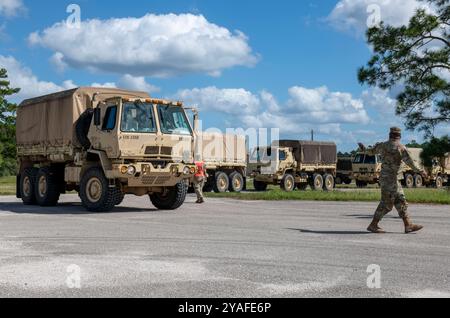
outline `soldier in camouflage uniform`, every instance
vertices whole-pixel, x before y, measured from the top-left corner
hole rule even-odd
[[[381,201],[375,213],[374,218],[367,230],[374,233],[385,233],[385,231],[378,226],[379,223],[385,215],[392,211],[394,206],[397,210],[400,217],[403,219],[405,227],[405,233],[410,233],[422,230],[423,226],[412,224],[407,210],[408,206],[401,184],[401,180],[403,179],[403,175],[400,170],[402,161],[411,167],[416,172],[426,176],[426,172],[418,168],[416,164],[412,159],[410,154],[406,147],[400,143],[402,129],[395,127],[391,128],[389,141],[376,144],[373,148],[367,149],[361,144],[359,144],[361,150],[371,155],[381,154],[382,162],[382,167],[380,179],[381,193],[382,196]]]

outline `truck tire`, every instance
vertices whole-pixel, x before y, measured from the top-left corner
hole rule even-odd
[[[293,175],[291,174],[284,174],[286,175],[282,178],[280,186],[283,191],[290,192],[294,191],[295,187],[295,179]]]
[[[415,183],[414,176],[410,174],[406,174],[405,177],[404,181],[406,189],[407,188],[413,188]]]
[[[32,205],[36,204],[36,200],[34,188],[35,188],[35,181],[38,169],[34,168],[27,168],[21,173],[20,184],[20,194],[24,205]]]
[[[366,188],[368,184],[367,183],[367,182],[356,180],[356,184],[357,188]]]
[[[444,182],[442,181],[444,181],[442,177],[441,176],[437,176],[435,182],[435,187],[438,189],[442,189],[443,187]]]
[[[253,180],[253,183],[255,191],[260,192],[266,191],[268,186],[268,184],[266,184],[266,183],[255,180]]]
[[[324,179],[323,184],[323,190],[328,191],[333,191],[335,184],[335,183],[333,175],[329,174],[325,174],[323,178]]]
[[[82,113],[76,123],[75,128],[76,137],[81,146],[86,149],[90,149],[91,143],[88,138],[88,134],[90,126],[92,121],[94,110],[90,108],[91,109],[87,109],[83,114]]]
[[[93,212],[108,212],[112,210],[120,198],[120,192],[115,188],[110,188],[108,180],[100,167],[94,167],[87,170],[81,178],[80,187],[80,193],[79,193],[82,203],[86,210]]]
[[[414,186],[417,188],[422,188],[424,184],[423,183],[423,177],[419,174],[414,177]]]
[[[352,179],[348,178],[344,180],[344,182],[346,185],[350,185],[352,183]]]
[[[58,179],[54,171],[49,167],[44,167],[39,169],[35,179],[35,185],[34,189],[35,191],[36,203],[41,206],[53,206],[57,205],[60,196],[60,192]]]
[[[180,182],[174,187],[166,189],[166,193],[158,193],[150,194],[149,196],[152,203],[157,209],[164,210],[175,210],[182,206],[185,200],[187,194],[187,190],[188,186],[184,182]]]
[[[335,180],[335,184],[338,185],[344,184],[343,183],[343,179],[339,176],[337,176]]]
[[[117,188],[113,188],[112,191],[116,191],[116,195],[115,193],[114,196],[116,199],[114,206],[120,205],[123,201],[125,197],[125,193],[123,193],[120,189],[116,187]]]
[[[225,193],[229,188],[229,179],[227,174],[223,172],[218,172],[215,174],[215,178],[214,182],[213,187],[214,192],[219,193]]]
[[[240,172],[234,172],[230,174],[229,179],[229,191],[231,192],[235,192],[239,193],[243,191],[244,187],[244,179]]]
[[[316,191],[321,191],[323,189],[324,185],[324,183],[323,176],[319,174],[314,174],[313,176],[312,185],[312,189]]]

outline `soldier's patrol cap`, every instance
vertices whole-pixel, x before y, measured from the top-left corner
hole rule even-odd
[[[396,127],[392,127],[390,130],[390,133],[393,134],[401,134],[402,132],[401,128]]]

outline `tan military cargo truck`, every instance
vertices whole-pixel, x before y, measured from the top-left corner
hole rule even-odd
[[[213,191],[217,193],[223,193],[228,191],[233,192],[240,192],[245,189],[247,159],[246,140],[245,136],[231,134],[209,133],[204,132],[199,135],[202,148],[202,158],[205,165],[208,176],[204,191],[209,192]]]
[[[403,163],[401,167],[401,172],[403,176],[402,184],[407,188],[419,188],[425,186],[433,186],[439,188],[441,188],[448,182],[449,178],[448,170],[446,170],[446,158],[435,159],[432,167],[424,167],[420,157],[423,150],[420,148],[408,148],[412,158],[418,167],[427,171],[429,177],[425,178],[420,174],[415,173],[411,167]],[[379,183],[382,162],[382,158],[377,155],[368,155],[364,152],[360,152],[355,157],[353,164],[353,175],[358,187],[365,187],[369,184],[375,184]]]
[[[378,184],[380,176],[381,170],[381,165],[382,165],[380,156],[376,155],[370,155],[363,152],[358,152],[355,156],[352,163],[353,177],[358,188],[366,187],[369,184]]]
[[[411,155],[418,167],[427,171],[428,176],[425,178],[420,174],[415,173],[408,165],[404,164],[402,165],[402,169],[404,176],[403,185],[408,188],[412,188],[414,187],[419,188],[425,186],[432,186],[437,188],[441,188],[448,183],[450,166],[449,163],[449,154],[445,157],[441,158],[436,158],[434,159],[431,167],[425,167],[421,158],[421,155],[423,151],[421,148],[408,148]]]
[[[275,141],[271,147],[259,148],[255,149],[249,159],[257,162],[257,168],[253,171],[251,175],[254,179],[254,187],[256,191],[265,191],[268,185],[280,185],[281,189],[288,192],[293,191],[296,187],[300,190],[306,190],[308,185],[314,190],[323,190],[330,191],[334,189],[337,164],[337,149],[335,143],[327,142],[280,140],[282,141]]]
[[[103,88],[77,88],[71,90],[26,100],[21,103],[17,112],[17,151],[19,168],[17,194],[26,205],[37,204],[43,206],[52,206],[57,204],[61,193],[74,190],[78,192],[83,205],[88,211],[99,212],[110,211],[123,200],[125,194],[148,195],[153,205],[159,209],[170,210],[177,209],[184,203],[188,182],[195,172],[193,161],[193,131],[181,103],[150,98],[147,93]]]

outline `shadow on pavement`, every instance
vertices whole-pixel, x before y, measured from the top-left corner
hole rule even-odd
[[[345,217],[352,217],[360,219],[373,219],[373,213],[371,214],[366,214],[368,215],[362,214],[353,214],[345,215]],[[399,217],[392,215],[387,215],[382,219],[396,219]]]
[[[302,233],[313,234],[318,234],[337,235],[358,235],[365,234],[363,235],[371,234],[373,234],[367,231],[316,231],[312,230],[300,229],[289,228],[286,230],[298,231]]]
[[[15,202],[7,203],[2,202],[0,205],[0,212],[2,211],[20,214],[30,214],[53,215],[67,215],[76,214],[80,215],[95,214],[127,213],[135,212],[133,213],[141,213],[158,212],[157,208],[138,208],[124,207],[120,206],[116,207],[110,212],[101,213],[93,212],[86,211],[82,205],[78,203],[61,203],[56,206],[52,207],[28,206],[24,205],[19,202]]]

